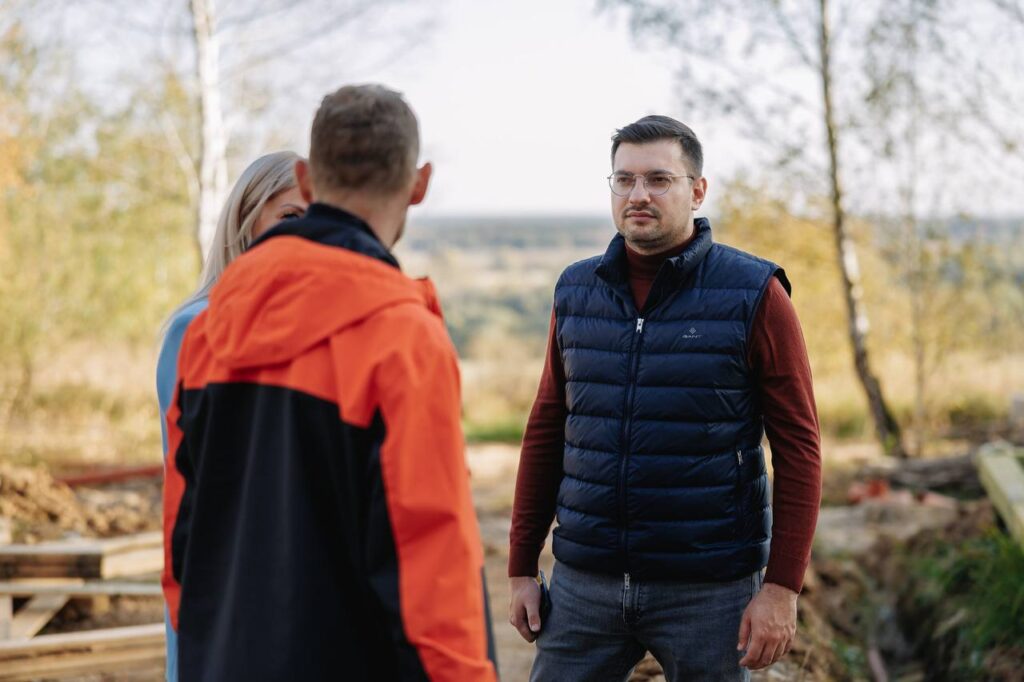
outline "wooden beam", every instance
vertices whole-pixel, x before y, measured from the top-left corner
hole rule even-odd
[[[11,596],[0,595],[0,642],[10,638],[13,616],[13,601]],[[8,545],[12,540],[11,520],[6,518],[0,518],[0,547]]]
[[[1019,543],[1024,547],[1024,466],[1023,451],[1007,447],[987,449],[979,453],[978,462],[980,479],[995,507],[1005,522],[1007,527]]]
[[[158,666],[164,663],[164,623],[157,624],[42,636],[27,640],[0,642],[0,681],[26,680],[101,671],[115,672],[128,666],[147,665]]]
[[[69,581],[61,583],[25,580],[0,582],[0,595],[23,596],[64,594],[70,597],[113,596],[161,596],[162,592],[160,584],[155,582],[114,581]]]
[[[163,563],[162,535],[159,531],[106,540],[79,539],[28,545],[12,545],[0,546],[0,580],[16,578],[50,578],[69,577],[92,578],[111,578],[160,572]]]
[[[161,464],[140,466],[96,469],[72,475],[58,476],[56,480],[71,487],[96,485],[143,478],[157,478],[163,474],[164,466]]]
[[[31,638],[44,628],[68,601],[68,594],[47,594],[33,597],[17,611],[12,621],[11,634],[11,639],[23,639]]]

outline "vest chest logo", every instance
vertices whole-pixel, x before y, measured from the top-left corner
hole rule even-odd
[[[699,331],[694,327],[690,327],[685,333],[681,335],[681,338],[686,339],[700,339],[704,335],[696,333]]]

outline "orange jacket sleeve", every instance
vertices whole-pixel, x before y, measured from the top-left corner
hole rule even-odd
[[[377,365],[373,382],[386,432],[381,449],[381,470],[398,559],[400,606],[406,637],[416,650],[430,678],[436,682],[468,682],[497,680],[496,673],[487,653],[487,628],[483,598],[483,558],[478,525],[472,503],[460,421],[461,404],[458,369],[454,349],[440,318],[425,312],[386,325],[391,343]]]

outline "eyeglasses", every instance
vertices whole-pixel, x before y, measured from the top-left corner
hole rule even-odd
[[[621,197],[630,196],[635,186],[637,178],[643,178],[643,187],[651,196],[660,196],[669,191],[675,178],[687,178],[694,180],[694,176],[688,175],[677,175],[662,173],[653,173],[645,175],[638,175],[627,173],[614,173],[607,178],[610,189],[616,195]]]

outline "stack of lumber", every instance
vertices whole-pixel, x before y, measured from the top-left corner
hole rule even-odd
[[[14,578],[100,578],[104,579],[160,572],[163,564],[162,537],[159,531],[109,539],[77,539],[28,545],[7,545],[0,547],[0,579],[8,580]]]
[[[0,525],[0,680],[51,678],[92,671],[116,671],[120,666],[144,663],[161,664],[164,656],[164,624],[96,630],[76,633],[36,636],[70,599],[91,599],[100,602],[119,595],[158,596],[161,590],[155,580],[130,580],[160,572],[163,560],[161,533],[148,533],[111,539],[77,539],[28,545],[8,544],[9,531]],[[25,599],[20,608],[14,609],[15,597]]]

